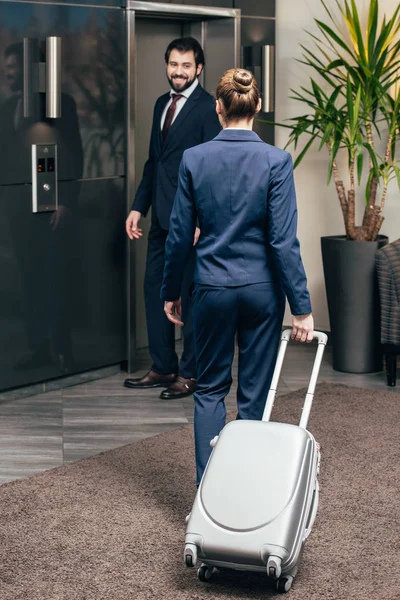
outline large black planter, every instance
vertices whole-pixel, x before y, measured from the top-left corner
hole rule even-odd
[[[377,249],[388,243],[387,236],[378,236],[377,242],[349,241],[343,236],[329,236],[321,238],[321,245],[331,331],[331,338],[333,353],[333,368],[338,371],[353,373],[368,373],[382,370],[382,354],[380,342],[380,318],[379,297],[375,266],[375,256]]]

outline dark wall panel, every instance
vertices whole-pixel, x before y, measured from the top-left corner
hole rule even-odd
[[[233,0],[184,0],[177,2],[174,0],[173,3],[187,5],[192,5],[209,6],[227,8],[233,8]]]
[[[275,17],[275,0],[234,0],[234,8],[242,9],[242,15],[247,16]]]
[[[241,45],[244,46],[263,45],[270,44],[275,45],[275,20],[251,18],[243,18],[241,21]]]
[[[0,186],[0,390],[15,387],[121,362],[126,357],[125,288],[125,240],[122,234],[126,215],[123,178],[82,182],[78,193],[75,181],[59,183],[60,196],[71,201],[56,213],[32,214],[31,186],[27,185]]]

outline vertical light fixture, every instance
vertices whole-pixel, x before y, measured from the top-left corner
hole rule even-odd
[[[261,47],[262,79],[262,86],[263,90],[262,107],[263,112],[270,113],[274,111],[274,90],[275,68],[275,47],[271,45],[265,45]]]
[[[61,38],[56,36],[46,37],[46,114],[47,118],[61,118]]]
[[[56,36],[46,37],[46,56],[44,62],[39,47],[39,40],[27,38],[23,38],[23,114],[25,118],[39,118],[38,111],[39,107],[38,100],[38,96],[41,92],[46,94],[46,118],[61,118],[61,38]]]
[[[275,68],[275,47],[272,45],[256,45],[254,46],[246,46],[242,47],[242,62],[243,68],[251,71],[258,82],[262,95],[262,111],[268,113],[274,112],[274,90]]]

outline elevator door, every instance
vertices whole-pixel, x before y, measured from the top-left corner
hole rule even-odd
[[[136,67],[136,92],[135,97],[136,107],[135,140],[135,171],[137,175],[135,183],[135,191],[139,185],[144,165],[148,157],[154,105],[158,97],[168,92],[170,88],[166,75],[166,68],[164,56],[168,44],[173,40],[182,36],[182,22],[162,19],[142,19],[138,18],[135,25]],[[147,346],[147,338],[143,286],[146,257],[147,235],[150,227],[151,217],[150,212],[146,219],[142,219],[141,224],[143,231],[143,237],[136,242],[136,277],[136,347],[141,348]]]
[[[217,83],[225,70],[239,65],[240,55],[240,10],[152,3],[129,0],[128,5],[128,80],[130,104],[128,111],[128,138],[127,142],[129,175],[127,185],[129,210],[134,195],[140,183],[144,165],[148,157],[154,105],[159,96],[168,92],[170,88],[166,75],[165,52],[169,43],[174,39],[184,36],[191,36],[197,39],[204,49],[206,64],[204,71],[199,78],[200,84],[209,92],[214,94]],[[131,292],[129,296],[128,306],[130,327],[128,349],[128,371],[135,370],[135,349],[147,347],[147,334],[143,288],[147,245],[147,235],[150,227],[151,217],[149,213],[146,219],[142,219],[141,224],[144,234],[141,240],[130,243],[130,280]]]
[[[126,88],[124,33],[125,18],[122,9],[46,2],[0,2],[0,382],[0,391],[41,382],[122,362],[126,356],[126,313],[124,309],[126,261],[124,238],[125,200],[125,167],[124,96]],[[52,197],[48,210],[36,212],[34,184],[40,174],[47,178],[38,188],[44,193],[54,194],[57,173],[58,210]],[[57,118],[49,117],[46,105],[60,92],[60,114]],[[35,145],[49,152],[57,144],[57,156],[32,158]],[[53,53],[55,40],[58,48],[56,61]]]

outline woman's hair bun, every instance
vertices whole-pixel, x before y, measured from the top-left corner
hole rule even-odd
[[[221,101],[222,115],[226,122],[232,122],[244,119],[248,120],[253,119],[259,110],[260,93],[257,84],[256,80],[251,72],[242,68],[234,68],[226,71],[221,78],[216,89],[216,98]]]
[[[233,79],[232,83],[234,88],[238,93],[242,93],[244,94],[250,92],[253,86],[254,78],[252,73],[246,70],[241,70],[237,69],[233,74]]]

